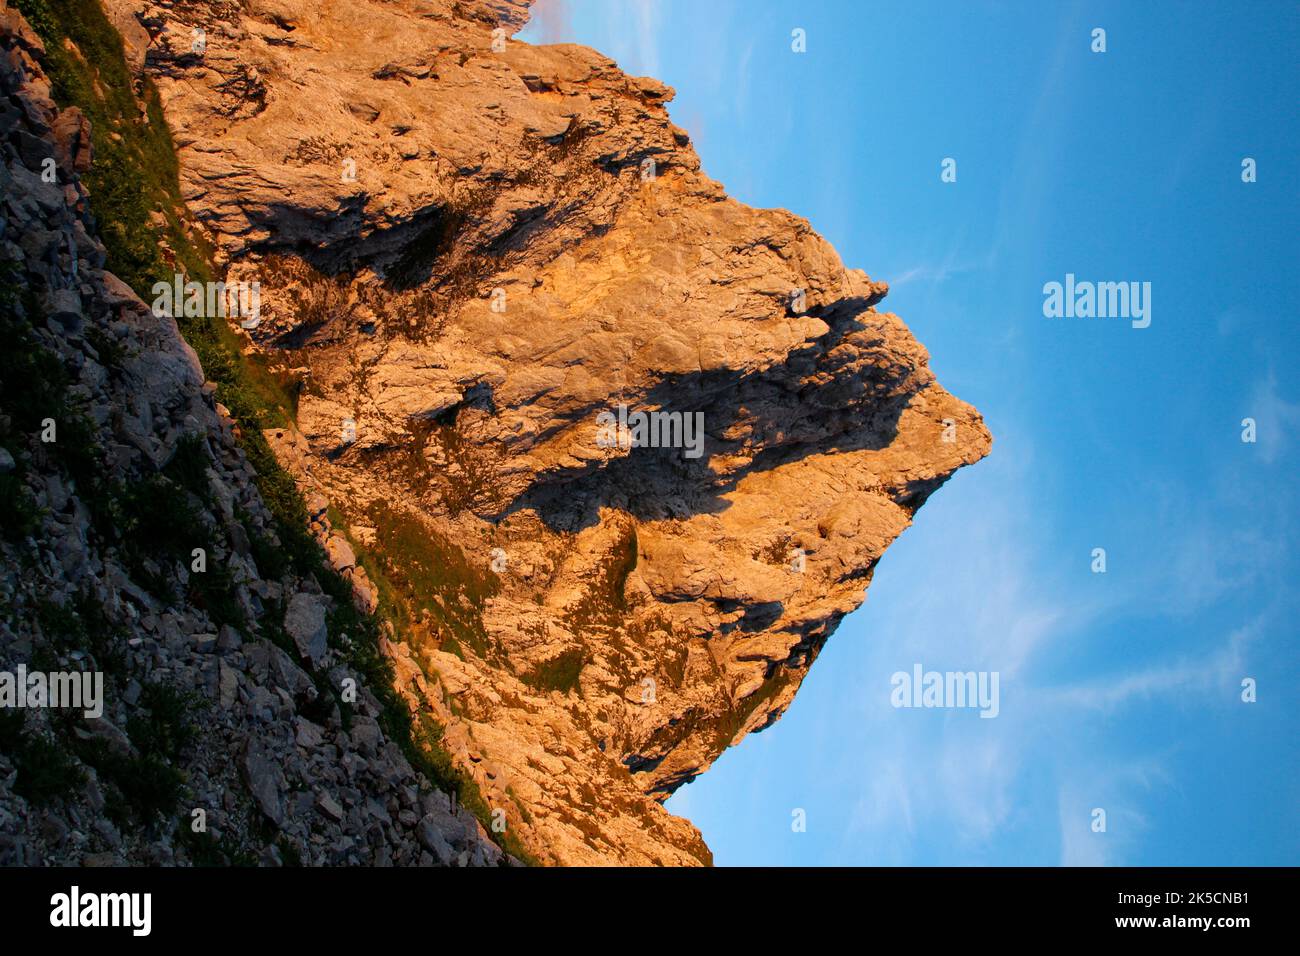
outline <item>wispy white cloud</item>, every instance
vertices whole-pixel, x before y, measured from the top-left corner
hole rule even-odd
[[[1034,562],[1041,546],[1022,505],[1033,474],[1027,447],[1024,454],[1000,454],[976,467],[983,473],[960,475],[919,513],[917,525],[896,542],[878,570],[872,595],[888,595],[848,622],[836,640],[852,640],[858,627],[875,635],[867,660],[861,718],[870,725],[862,759],[861,796],[849,827],[867,847],[872,863],[914,861],[916,844],[933,840],[937,831],[975,853],[1019,812],[1016,786],[1025,758],[1038,739],[1035,718],[1007,701],[1041,649],[1081,623],[1086,614],[1059,585],[1048,584]],[[888,701],[889,675],[918,663],[927,668],[998,671],[1002,678],[1002,714],[994,720],[979,719],[973,712],[895,710]],[[980,508],[969,508],[969,496],[958,491],[977,485]],[[954,621],[952,608],[968,608],[967,616]],[[1017,439],[1000,433],[1000,451]]]
[[[755,49],[755,43],[751,41],[736,60],[736,74],[734,82],[734,111],[736,115],[743,116],[747,111],[752,83],[751,66]]]
[[[627,73],[660,77],[660,42],[663,35],[661,4],[655,0],[596,0],[534,0],[529,23],[519,38],[536,43],[585,42],[615,60]],[[580,30],[574,20],[581,20]]]
[[[901,827],[905,833],[911,834],[914,829],[911,779],[914,773],[902,755],[896,754],[873,767],[873,771],[863,788],[850,818],[850,830],[871,830],[886,826]]]
[[[632,14],[636,27],[636,37],[637,69],[641,74],[656,77],[660,76],[660,66],[659,43],[660,29],[659,25],[660,11],[656,0],[632,0]]]
[[[1096,832],[1093,828],[1093,817],[1095,800],[1084,799],[1063,785],[1058,791],[1058,822],[1060,833],[1060,865],[1070,867],[1098,867],[1108,865],[1111,861],[1112,840],[1109,833]]]
[[[1150,825],[1149,815],[1140,810],[1154,789],[1168,789],[1172,784],[1163,754],[1119,762],[1108,760],[1102,764],[1080,763],[1061,769],[1057,805],[1057,822],[1060,840],[1060,866],[1118,866],[1128,864]]]
[[[1275,371],[1271,367],[1257,384],[1243,417],[1255,417],[1257,424],[1256,442],[1261,457],[1266,464],[1272,464],[1291,451],[1300,433],[1300,403],[1290,403],[1281,396]]]
[[[904,269],[899,275],[887,277],[892,290],[908,285],[916,283],[941,284],[956,275],[989,271],[996,260],[997,250],[996,246],[991,246],[981,255],[973,257],[962,257],[958,248],[954,246],[940,263],[924,263]]]
[[[1232,632],[1219,650],[1207,657],[1181,657],[1133,671],[1124,672],[1101,679],[1060,688],[1045,689],[1057,707],[1077,707],[1109,711],[1137,700],[1146,700],[1159,696],[1179,696],[1218,688],[1227,690],[1238,684],[1244,672],[1246,646],[1263,630],[1262,618]]]
[[[574,37],[571,18],[572,10],[569,0],[535,0],[530,9],[530,20],[522,35],[531,42],[549,44],[572,42]]]
[[[1253,535],[1220,509],[1192,510],[1184,499],[1172,501],[1171,514],[1183,516],[1183,527],[1170,529],[1165,545],[1171,554],[1190,553],[1189,565],[1161,561],[1129,567],[1102,589],[1081,557],[1077,572],[1047,573],[1060,544],[1029,503],[1042,480],[1029,441],[1003,424],[994,456],[960,476],[918,514],[918,524],[893,546],[876,573],[874,610],[848,620],[844,629],[869,628],[881,638],[869,658],[863,717],[871,727],[862,760],[861,795],[849,825],[876,862],[907,862],[938,832],[955,841],[952,850],[976,860],[981,849],[1036,810],[1026,802],[1025,773],[1057,775],[1061,862],[1071,865],[1104,865],[1122,861],[1139,847],[1151,781],[1164,776],[1164,755],[1138,753],[1098,763],[1092,751],[1073,742],[1090,738],[1097,715],[1160,699],[1181,707],[1228,706],[1247,667],[1253,642],[1267,638],[1277,613],[1271,605],[1206,649],[1171,646],[1152,655],[1120,657],[1106,675],[1060,680],[1061,660],[1107,661],[1108,623],[1181,613],[1166,588],[1189,589],[1203,590],[1207,606],[1262,580],[1269,567],[1269,552],[1247,560],[1216,560],[1196,542],[1218,542],[1221,553],[1238,554],[1241,535]],[[893,710],[886,700],[888,674],[918,662],[930,669],[997,670],[1001,675],[1001,716],[983,721],[970,712]],[[1097,805],[1108,810],[1112,832],[1092,834],[1089,813]]]

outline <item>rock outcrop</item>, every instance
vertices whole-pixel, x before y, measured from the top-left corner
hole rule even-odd
[[[668,118],[669,86],[622,73],[611,60],[579,45],[534,47],[511,38],[527,16],[523,0],[341,0],[324,6],[292,0],[105,0],[135,68],[156,85],[178,148],[183,199],[209,236],[229,282],[259,283],[259,311],[238,329],[250,350],[297,383],[296,421],[266,431],[279,459],[311,497],[315,532],[362,610],[383,614],[397,685],[414,714],[436,720],[452,758],[536,859],[556,863],[701,864],[711,859],[696,829],[660,804],[732,745],[777,721],[839,621],[861,603],[876,563],[922,504],[955,470],[986,455],[991,440],[977,412],[938,386],[925,351],[896,316],[875,309],[888,287],[851,268],[797,215],[742,206],[702,172],[688,135]],[[291,599],[284,625],[307,661],[319,646],[314,596]],[[281,786],[261,753],[242,757],[264,817],[275,817]],[[654,435],[620,430],[640,413],[656,414]],[[312,793],[310,805],[332,820],[335,796]]]
[[[172,318],[157,315],[109,271],[80,177],[90,166],[88,125],[77,108],[58,109],[52,98],[43,43],[16,12],[0,5],[0,500],[0,865],[88,865],[222,863],[497,865],[506,858],[471,813],[411,767],[400,743],[381,727],[382,705],[342,651],[334,598],[314,573],[273,572],[270,559],[282,545],[226,414]],[[13,683],[23,671],[102,675],[101,711],[19,705]]]

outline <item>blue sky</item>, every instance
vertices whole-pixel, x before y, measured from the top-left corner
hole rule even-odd
[[[1300,154],[1300,6],[1292,3],[937,3],[543,0],[522,40],[583,43],[677,88],[671,116],[691,132],[707,171],[741,201],[805,215],[852,266],[893,286],[882,306],[899,314],[928,349],[941,384],[982,411],[996,439],[992,456],[941,488],[880,563],[866,603],[837,630],[782,721],[731,750],[668,805],[700,826],[719,864],[1300,865],[1300,657],[1297,653],[1300,427],[1297,158]],[[961,709],[894,709],[889,677],[918,663],[927,669],[999,672],[1002,710],[995,720]],[[1069,273],[1082,280],[1151,282],[1151,326],[1142,330],[1121,319],[1045,318],[1042,286]],[[957,160],[957,182],[940,182],[941,161]],[[1091,572],[1095,547],[1107,549],[1107,573]],[[1257,182],[1242,182],[1242,158],[1256,159]],[[806,31],[807,53],[791,52],[792,29]],[[1091,52],[1093,28],[1106,29],[1106,53]],[[1257,680],[1257,702],[1241,701],[1244,677]],[[1242,442],[1244,417],[1256,419],[1257,442]],[[1106,810],[1106,832],[1092,832],[1093,808]],[[793,809],[806,811],[806,832],[792,832]]]

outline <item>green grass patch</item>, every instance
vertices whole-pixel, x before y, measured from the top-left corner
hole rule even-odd
[[[620,626],[626,616],[627,606],[625,587],[628,576],[635,569],[638,558],[638,545],[635,527],[630,525],[627,531],[605,557],[599,566],[591,584],[578,602],[566,609],[564,619],[569,629],[580,633],[591,628],[614,629]]]
[[[80,789],[86,782],[85,774],[60,743],[26,730],[24,710],[0,710],[0,751],[10,757],[18,771],[13,790],[26,800],[37,805],[46,805],[61,797],[65,797]]]
[[[161,683],[151,683],[144,686],[136,713],[127,723],[126,732],[135,748],[134,753],[126,754],[111,748],[99,738],[85,741],[72,737],[74,751],[83,762],[95,768],[106,789],[105,798],[108,815],[120,829],[138,825],[155,831],[161,822],[174,817],[185,790],[185,777],[177,765],[185,749],[192,744],[198,733],[197,714],[202,704],[197,697]]]
[[[122,42],[97,0],[16,0],[16,5],[44,41],[54,98],[60,106],[77,105],[91,122],[95,165],[83,178],[93,198],[94,210],[113,271],[137,292],[152,285],[164,257],[151,215],[156,212],[163,216],[165,238],[187,272],[203,271],[206,258],[190,236],[179,186],[177,157],[155,87],[147,81],[140,90],[147,119],[141,116],[134,92],[137,86],[126,61]]]
[[[586,650],[580,646],[565,651],[556,657],[544,663],[533,671],[519,676],[523,682],[540,691],[559,691],[565,694],[578,688],[581,671],[587,662]]]
[[[491,652],[482,617],[486,601],[498,591],[499,583],[490,570],[473,565],[457,545],[418,519],[384,503],[377,503],[368,512],[369,523],[375,526],[383,576],[396,592],[405,619],[399,622],[419,638],[426,636],[445,648],[462,645],[470,647],[481,657],[487,658]]]

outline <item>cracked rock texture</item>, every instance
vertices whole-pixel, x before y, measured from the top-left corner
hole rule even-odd
[[[412,767],[398,742],[380,729],[380,702],[341,654],[335,602],[313,573],[274,572],[263,556],[281,545],[231,421],[171,317],[157,315],[108,270],[81,176],[92,164],[88,122],[76,107],[59,110],[53,100],[43,42],[11,7],[0,1],[0,506],[0,673],[11,680],[18,670],[103,674],[102,714],[87,715],[84,708],[18,708],[0,694],[0,865],[374,864],[494,865],[506,859],[476,818]],[[346,715],[328,687],[356,686]],[[202,542],[206,567],[195,567],[190,547]]]
[[[528,15],[523,0],[106,2],[136,68],[156,83],[177,144],[185,202],[211,237],[230,280],[260,282],[261,315],[247,342],[299,383],[296,424],[268,435],[305,490],[333,506],[336,567],[353,562],[358,601],[386,616],[398,683],[412,708],[446,725],[445,744],[536,858],[555,863],[697,864],[711,860],[698,831],[660,803],[743,737],[778,720],[838,622],[862,602],[876,563],[921,505],[954,471],[987,455],[991,439],[978,413],[936,383],[925,350],[896,316],[876,309],[888,287],[851,268],[798,215],[740,205],[702,171],[687,134],[668,117],[673,90],[654,79],[628,76],[600,53],[575,45],[531,46],[511,38]],[[703,453],[599,441],[599,414],[628,411],[703,414]],[[305,609],[290,632],[309,650],[314,619]]]

